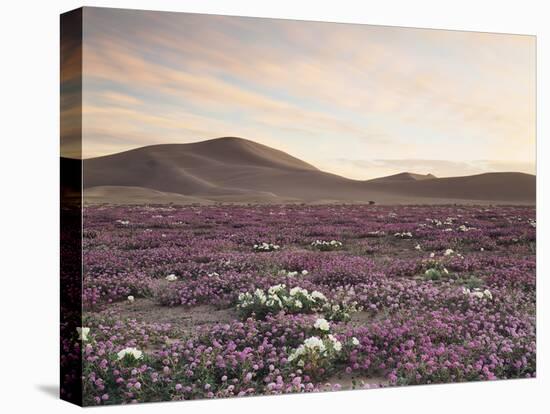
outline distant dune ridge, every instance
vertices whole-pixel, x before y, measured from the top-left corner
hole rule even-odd
[[[408,182],[413,181],[417,181],[433,179],[437,177],[432,174],[424,174],[426,175],[412,173],[408,172],[401,173],[385,177],[376,178],[368,181],[371,182],[387,182],[406,181]]]
[[[371,201],[382,204],[443,204],[447,203],[512,204],[535,204],[536,182],[535,176],[521,173],[489,173],[464,177],[438,178],[430,174],[422,175],[408,172],[366,181],[354,180],[321,171],[312,165],[281,151],[242,138],[226,137],[196,143],[156,145],[144,147],[116,154],[83,160],[84,202],[91,203],[134,204],[141,203],[168,203],[183,204],[225,202],[232,203],[365,203]]]

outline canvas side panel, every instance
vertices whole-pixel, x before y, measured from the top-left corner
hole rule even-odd
[[[60,306],[60,395],[62,399],[81,406],[82,402],[82,342],[79,337],[77,330],[82,324],[82,139],[82,8],[61,15],[60,26],[60,175]]]

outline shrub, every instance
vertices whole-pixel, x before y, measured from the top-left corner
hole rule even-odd
[[[473,275],[469,277],[462,277],[456,280],[456,282],[471,290],[481,288],[484,284],[483,280]]]
[[[431,268],[426,270],[423,277],[427,280],[440,280],[445,272],[435,268]]]

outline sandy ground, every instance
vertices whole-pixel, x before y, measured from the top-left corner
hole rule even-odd
[[[385,378],[383,376],[369,377],[363,375],[349,374],[345,372],[340,372],[328,378],[326,382],[330,384],[340,384],[342,390],[364,389],[366,385],[374,386],[372,385],[388,385],[389,381]]]
[[[134,302],[130,303],[126,301],[113,303],[107,306],[101,313],[108,315],[112,313],[121,319],[134,319],[140,322],[149,323],[169,323],[175,325],[185,334],[192,334],[196,332],[198,328],[204,325],[213,325],[219,323],[228,323],[238,318],[233,308],[217,310],[214,306],[204,305],[188,308],[182,306],[172,307],[160,306],[150,299],[140,298],[136,298]]]

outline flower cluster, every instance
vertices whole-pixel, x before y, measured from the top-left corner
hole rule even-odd
[[[139,360],[143,358],[143,352],[134,347],[128,347],[121,350],[117,353],[117,356],[118,360],[126,360],[130,361],[135,360],[135,361]]]
[[[411,232],[396,232],[394,235],[394,237],[403,239],[412,238],[413,238],[413,236]]]
[[[342,350],[342,343],[333,335],[328,332],[330,327],[327,321],[323,319],[318,319],[313,326],[320,332],[319,336],[311,336],[307,338],[296,348],[288,355],[288,362],[301,368],[307,373],[315,378],[320,378],[329,371],[333,362],[339,357]]]
[[[298,366],[304,368],[309,373],[315,376],[318,376],[323,373],[337,355],[342,349],[342,344],[334,336],[330,334],[323,338],[316,336],[309,337],[297,348],[292,351],[288,358],[288,362],[294,363]]]
[[[310,244],[312,247],[321,251],[325,251],[336,250],[342,248],[343,244],[343,243],[337,240],[326,241],[324,240],[315,240]]]
[[[491,300],[493,299],[493,296],[490,290],[486,289],[482,291],[481,288],[475,288],[471,290],[471,289],[464,287],[462,289],[462,293],[465,295],[475,298],[479,299],[483,299],[485,298]]]
[[[328,331],[330,330],[330,326],[329,322],[325,319],[323,318],[318,318],[314,324],[314,327],[322,331]]]
[[[324,304],[320,312],[331,321],[342,321],[346,322],[349,321],[354,313],[359,312],[363,310],[363,306],[360,306],[357,301],[348,301],[350,300],[337,301],[333,299],[333,300]]]
[[[280,249],[280,245],[271,243],[263,242],[262,243],[256,244],[253,245],[253,250],[257,252],[267,252],[276,251]]]
[[[325,295],[318,291],[309,292],[309,291],[300,287],[295,287],[288,289],[285,284],[278,284],[270,287],[265,291],[261,289],[257,289],[252,293],[243,293],[239,294],[237,302],[237,309],[244,317],[253,314],[260,318],[264,318],[267,314],[283,311],[287,313],[310,313],[320,311],[327,302]]]
[[[344,347],[342,343],[337,337],[330,333],[330,325],[328,321],[323,318],[319,318],[315,322],[313,326],[317,333],[316,335],[308,337],[298,347],[291,351],[288,357],[288,362],[301,368],[307,373],[315,378],[319,378],[331,371],[336,361],[344,357],[343,353]],[[360,345],[360,341],[355,337],[352,337],[348,340],[349,344],[348,348],[352,349]]]
[[[279,276],[293,277],[300,276],[306,276],[310,273],[306,270],[298,271],[288,271],[284,269],[280,269],[278,273]]]

